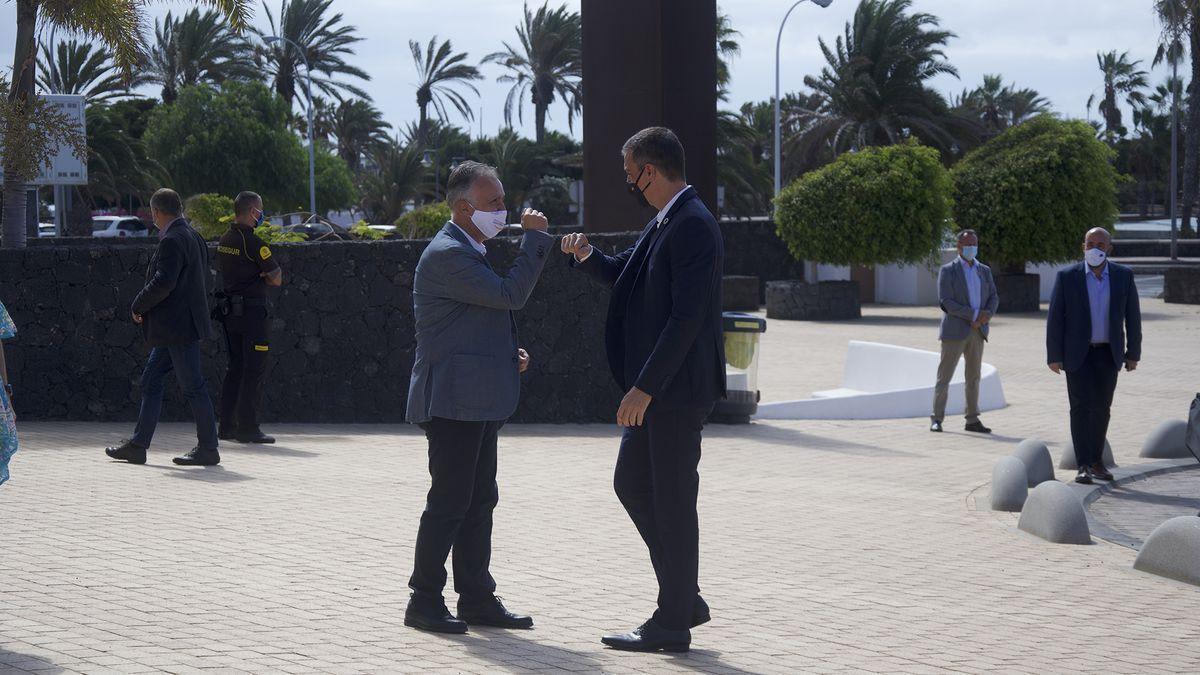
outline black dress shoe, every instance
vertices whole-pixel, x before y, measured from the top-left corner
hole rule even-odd
[[[711,621],[711,612],[709,607],[702,597],[697,596],[691,625],[692,629]]]
[[[939,433],[943,432],[942,421],[932,421],[930,425],[930,431]]]
[[[147,448],[139,446],[130,441],[124,441],[121,445],[114,447],[109,447],[105,449],[105,454],[109,457],[115,460],[119,460],[138,465],[145,464]]]
[[[459,619],[469,625],[480,625],[513,629],[530,629],[534,626],[532,617],[514,614],[505,608],[500,598],[494,596],[481,602],[464,601],[460,598],[457,606]]]
[[[607,635],[602,637],[602,643],[614,649],[627,651],[648,652],[662,651],[667,652],[687,652],[690,648],[690,632],[686,630],[671,630],[664,628],[652,618],[630,633],[616,635]]]
[[[232,429],[228,429],[223,427],[218,427],[218,440],[234,440],[236,437],[236,433]]]
[[[1111,481],[1115,478],[1102,463],[1096,463],[1091,466],[1090,469],[1092,476],[1097,479],[1105,481]]]
[[[985,426],[980,421],[976,421],[965,424],[965,430],[969,432],[988,434],[992,433],[991,429]]]
[[[468,631],[467,623],[454,617],[448,610],[442,601],[433,602],[419,599],[413,596],[408,604],[405,614],[404,624],[410,627],[429,632],[452,634],[462,634]]]
[[[1093,479],[1091,471],[1089,467],[1080,467],[1074,482],[1081,484],[1093,484]]]
[[[275,443],[275,438],[265,434],[260,430],[247,434],[239,434],[234,438],[241,443],[270,444]]]
[[[219,464],[220,458],[218,450],[214,449],[204,450],[196,447],[186,454],[182,456],[173,458],[173,462],[177,465],[188,466],[211,466]]]

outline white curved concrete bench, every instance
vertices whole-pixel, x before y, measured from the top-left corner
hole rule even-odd
[[[813,392],[811,399],[759,404],[756,417],[760,419],[884,419],[928,416],[931,412],[936,373],[940,358],[938,353],[886,344],[850,340],[841,388]],[[998,371],[994,366],[983,362],[981,372],[980,395],[980,411],[1000,409],[1006,405]],[[965,408],[964,362],[961,358],[951,381],[946,417],[964,414]]]

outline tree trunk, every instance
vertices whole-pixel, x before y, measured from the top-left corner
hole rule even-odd
[[[8,98],[10,102],[20,102],[28,104],[33,93],[36,61],[35,42],[34,36],[37,22],[37,0],[17,0],[17,28],[14,55],[13,79]],[[25,248],[27,235],[27,186],[16,173],[12,166],[6,162],[4,169],[3,208],[2,223],[0,227],[0,245],[7,248]],[[16,130],[5,130],[7,140],[15,140]]]
[[[1182,179],[1182,196],[1180,232],[1190,236],[1192,231],[1191,224],[1192,207],[1197,195],[1198,180],[1197,171],[1200,158],[1200,17],[1194,9],[1189,16],[1189,32],[1191,71],[1191,80],[1188,87],[1185,132],[1185,155]]]
[[[546,116],[547,112],[545,105],[537,101],[535,108],[536,141],[539,145],[543,142],[545,135]]]

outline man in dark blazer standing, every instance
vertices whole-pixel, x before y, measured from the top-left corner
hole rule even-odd
[[[614,379],[626,394],[617,413],[617,423],[625,428],[615,471],[615,491],[645,541],[659,585],[658,608],[652,618],[628,634],[605,636],[602,641],[611,647],[631,651],[686,651],[690,645],[690,629],[709,620],[709,609],[699,595],[697,492],[702,427],[716,400],[726,393],[721,308],[723,240],[715,219],[686,181],[684,150],[677,136],[667,128],[656,127],[637,132],[623,147],[624,168],[631,196],[660,210],[633,247],[613,257],[593,249],[583,234],[567,235],[560,245],[575,265],[612,288],[605,335],[607,354]]]
[[[216,465],[220,461],[214,409],[203,377],[200,341],[211,338],[213,333],[209,311],[206,277],[210,272],[209,255],[206,243],[184,218],[181,199],[174,190],[160,189],[151,198],[151,211],[155,226],[160,232],[160,241],[148,267],[145,285],[131,305],[132,320],[141,326],[151,352],[141,379],[142,397],[137,424],[132,438],[105,451],[109,458],[143,465],[160,415],[166,377],[173,371],[192,409],[197,429],[198,445],[185,455],[172,460],[179,465]]]
[[[1049,368],[1057,374],[1065,370],[1070,404],[1070,426],[1078,467],[1076,482],[1090,484],[1096,479],[1112,480],[1112,475],[1103,464],[1102,454],[1110,418],[1110,409],[1120,369],[1135,370],[1141,358],[1141,322],[1139,301],[1132,270],[1107,259],[1112,250],[1111,235],[1104,228],[1094,228],[1086,234],[1083,246],[1085,261],[1058,272],[1050,304],[1047,329],[1047,359]]]

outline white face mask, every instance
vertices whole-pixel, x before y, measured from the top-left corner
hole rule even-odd
[[[491,212],[483,211],[476,208],[471,217],[472,222],[483,236],[485,240],[493,238],[499,234],[507,226],[507,211],[503,210]]]
[[[1103,265],[1107,256],[1105,250],[1098,248],[1086,249],[1084,255],[1085,261],[1089,266],[1094,268]]]

